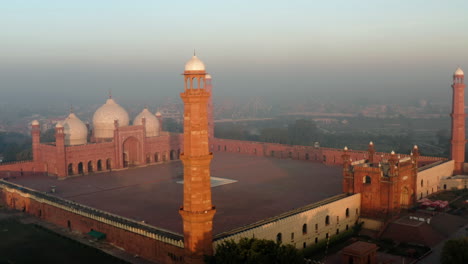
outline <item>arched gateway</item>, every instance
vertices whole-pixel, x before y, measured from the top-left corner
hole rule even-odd
[[[123,146],[123,163],[124,167],[128,167],[135,166],[140,164],[141,157],[140,156],[141,145],[139,141],[134,137],[129,137],[124,141]]]

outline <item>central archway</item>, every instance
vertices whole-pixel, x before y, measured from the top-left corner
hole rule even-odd
[[[139,165],[141,159],[140,154],[140,148],[141,150],[140,142],[134,137],[129,137],[124,141],[123,146],[123,163],[124,167],[129,167]]]
[[[401,192],[400,199],[401,208],[408,209],[411,205],[410,197],[411,193],[411,189],[410,191],[405,185],[402,190]]]

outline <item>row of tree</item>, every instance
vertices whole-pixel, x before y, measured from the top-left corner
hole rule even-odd
[[[3,157],[2,162],[9,162],[23,160],[28,160],[32,158],[31,145],[31,137],[19,133],[11,132],[0,132],[0,153]]]
[[[393,150],[399,153],[409,153],[414,143],[414,134],[408,131],[393,135],[387,135],[383,134],[379,135],[369,133],[365,131],[354,131],[338,133],[334,131],[326,131],[317,127],[316,123],[312,120],[302,119],[292,121],[281,120],[267,124],[269,125],[259,124],[231,123],[223,123],[215,125],[215,136],[221,138],[243,140],[264,142],[284,144],[313,146],[315,142],[319,142],[321,146],[335,148],[341,148],[347,146],[353,149],[366,149],[369,141],[378,142],[379,150],[388,152]]]
[[[243,238],[237,243],[232,240],[225,241],[216,247],[216,254],[213,256],[205,256],[205,262],[209,264],[273,264],[300,264],[305,263],[303,252],[290,245],[285,245],[269,240],[250,238]],[[457,264],[468,263],[468,237],[464,237],[448,240],[444,245],[441,254],[440,262],[443,264]]]

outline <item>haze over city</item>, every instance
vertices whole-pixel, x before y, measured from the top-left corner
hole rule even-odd
[[[468,0],[438,0],[244,1],[134,1],[112,0],[89,1],[31,0],[27,1],[2,1],[0,16],[0,263],[82,263],[255,264],[468,263],[468,181],[465,76],[468,66]]]
[[[215,103],[217,97],[234,96],[244,98],[259,96],[270,102],[302,98],[335,100],[363,98],[373,100],[397,102],[402,99],[423,98],[450,102],[450,75],[457,66],[464,66],[468,60],[468,34],[466,30],[468,2],[464,1],[207,1],[188,2],[179,1],[5,1],[0,11],[0,28],[2,43],[0,50],[0,73],[2,91],[1,104],[25,102],[41,105],[58,105],[65,108],[72,104],[102,103],[110,89],[120,103],[158,104],[166,97],[177,98],[181,89],[180,82],[183,64],[196,48],[197,55],[207,64],[207,71],[213,75]]]

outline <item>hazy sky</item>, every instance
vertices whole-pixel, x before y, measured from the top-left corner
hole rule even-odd
[[[303,1],[153,1],[83,0],[79,1],[45,0],[11,1],[3,0],[0,4],[0,72],[1,104],[25,97],[40,102],[53,102],[78,103],[85,100],[96,102],[104,101],[108,90],[112,89],[115,98],[119,101],[152,104],[167,96],[177,97],[183,86],[181,75],[185,62],[191,57],[194,48],[213,76],[216,95],[262,96],[266,98],[338,96],[375,97],[389,95],[420,95],[427,98],[435,97],[450,93],[451,74],[459,64],[468,72],[468,1],[417,0]]]

